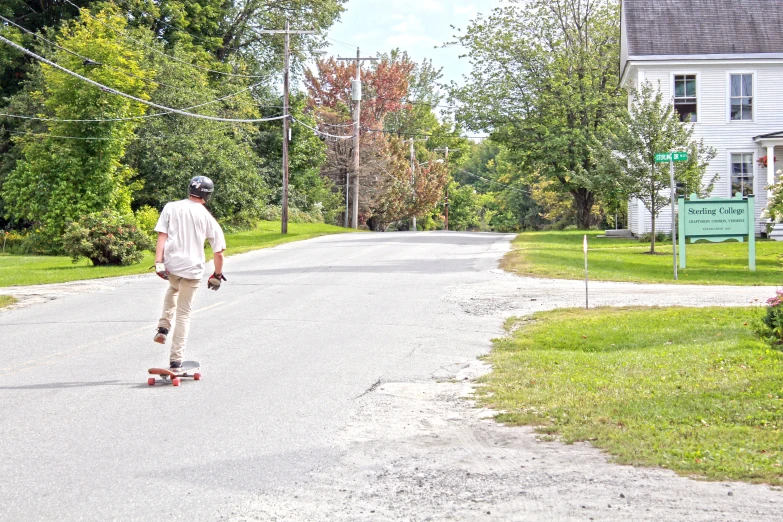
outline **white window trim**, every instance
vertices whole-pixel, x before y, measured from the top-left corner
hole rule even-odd
[[[757,121],[758,83],[757,79],[758,77],[757,71],[753,70],[728,70],[726,74],[726,122],[732,124],[743,124],[754,123]],[[752,75],[753,88],[752,97],[752,120],[731,120],[731,75],[748,74]]]
[[[752,154],[753,184],[753,195],[758,198],[759,192],[758,185],[759,177],[757,161],[757,150],[749,149],[731,149],[727,151],[727,190],[729,198],[733,198],[734,194],[732,191],[732,176],[733,172],[732,155],[739,154]]]
[[[697,118],[696,122],[684,122],[682,123],[697,124],[702,122],[702,113],[701,102],[702,98],[701,79],[701,74],[699,71],[689,70],[682,70],[678,71],[670,71],[670,80],[669,84],[670,90],[670,97],[669,102],[674,110],[675,80],[675,76],[688,75],[695,75],[697,84],[696,86],[697,108]]]

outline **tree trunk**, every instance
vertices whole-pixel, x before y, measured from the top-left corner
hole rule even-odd
[[[577,225],[579,229],[590,229],[590,220],[592,208],[594,204],[595,196],[592,192],[584,188],[579,188],[581,189],[571,191],[574,201],[574,207],[576,211]]]
[[[655,212],[651,213],[651,223],[652,227],[651,240],[651,247],[650,252],[651,254],[655,254],[655,249],[656,231],[655,220],[656,222],[656,217]]]

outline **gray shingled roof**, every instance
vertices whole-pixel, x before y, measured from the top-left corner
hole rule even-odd
[[[628,42],[628,56],[680,55],[783,53],[783,0],[623,0]]]

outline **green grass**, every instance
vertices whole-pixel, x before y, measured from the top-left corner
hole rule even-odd
[[[124,267],[94,267],[89,260],[82,259],[74,265],[69,257],[53,256],[24,256],[0,254],[0,287],[9,286],[20,286],[49,283],[55,283],[148,273],[154,262],[154,253],[147,253],[141,263]],[[289,233],[284,236],[280,233],[280,222],[263,222],[254,230],[226,235],[227,255],[233,255],[259,249],[266,248],[289,242],[303,240],[329,234],[352,232],[353,230],[322,224],[289,224]]]
[[[15,298],[10,296],[0,295],[0,309],[11,305],[15,303],[16,299]]]
[[[496,419],[512,425],[533,425],[546,437],[557,436],[565,442],[586,441],[609,452],[618,463],[669,468],[678,472],[717,480],[731,479],[783,485],[783,353],[771,350],[756,338],[748,325],[758,313],[757,308],[717,308],[695,309],[670,308],[628,309],[565,310],[535,314],[532,319],[509,321],[509,336],[495,341],[492,353],[488,357],[494,371],[483,379],[477,394],[483,404],[501,412]]]
[[[680,271],[680,284],[783,285],[783,242],[757,241],[757,269],[755,273],[748,270],[748,243],[731,242],[718,244],[700,243],[686,246],[688,268]],[[592,280],[621,281],[648,283],[673,283],[672,252],[671,242],[656,243],[656,252],[661,255],[648,255],[649,243],[641,243],[636,240],[597,238],[600,232],[589,232],[589,273]],[[582,246],[584,232],[532,232],[520,234],[513,242],[513,250],[504,258],[502,265],[506,270],[522,275],[568,279],[584,279],[584,256]]]

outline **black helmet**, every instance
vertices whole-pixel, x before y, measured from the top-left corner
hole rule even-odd
[[[189,195],[195,196],[203,199],[208,202],[214,191],[214,185],[211,179],[205,176],[197,176],[192,178],[189,184]]]

